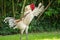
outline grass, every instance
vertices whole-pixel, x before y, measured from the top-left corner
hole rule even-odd
[[[49,33],[45,32],[43,33],[29,33],[28,36],[28,40],[60,40],[60,33],[51,33],[53,32]],[[12,35],[0,36],[0,40],[19,40],[20,39],[20,35],[18,34],[14,34],[16,35]],[[23,40],[26,40],[26,35],[24,33],[23,38]]]

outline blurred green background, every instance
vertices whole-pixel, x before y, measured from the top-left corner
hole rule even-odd
[[[45,7],[52,1],[51,5],[47,8],[47,9],[39,18],[37,22],[36,20],[38,17],[36,17],[34,18],[29,26],[29,31],[30,33],[39,32],[57,32],[55,31],[59,32],[60,30],[60,0],[26,0],[26,4],[25,2],[26,5],[25,6],[29,4],[34,3],[36,6],[36,8],[41,1]],[[24,0],[0,0],[0,35],[6,35],[15,34],[19,33],[19,29],[15,29],[15,31],[13,28],[9,28],[8,23],[7,24],[3,22],[4,18],[9,17],[15,17],[16,19],[20,18],[21,14],[21,10],[23,5]]]

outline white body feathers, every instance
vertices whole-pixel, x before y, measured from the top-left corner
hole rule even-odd
[[[30,9],[29,5],[25,7],[25,12],[24,12],[24,15],[26,15],[23,19],[24,19],[18,22],[16,24],[15,19],[11,18],[10,19],[7,17],[7,18],[5,18],[5,20],[9,19],[8,23],[9,22],[9,25],[10,27],[13,27],[15,24],[16,26],[14,27],[14,30],[15,28],[19,28],[20,30],[23,30],[22,32],[24,32],[24,30],[28,30],[28,27],[34,17],[34,16],[38,16],[39,14],[44,11],[44,6],[41,3],[38,5],[38,7],[35,7],[35,9],[33,11]],[[27,13],[29,13],[28,15]],[[7,22],[5,21],[5,22]],[[29,7],[29,8],[28,8]],[[27,14],[27,15],[26,14]]]

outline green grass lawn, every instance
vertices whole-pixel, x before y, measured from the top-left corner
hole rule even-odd
[[[45,32],[43,33],[29,33],[28,36],[28,40],[60,40],[60,33],[55,33],[57,32],[53,33],[52,32],[50,33]],[[0,36],[0,40],[19,40],[20,38],[20,34],[14,34],[16,35],[12,35]],[[24,33],[23,38],[23,40],[26,40],[26,35]]]

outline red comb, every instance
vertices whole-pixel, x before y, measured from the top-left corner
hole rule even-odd
[[[30,7],[33,11],[35,7],[35,4],[33,2],[31,5],[30,3]]]

